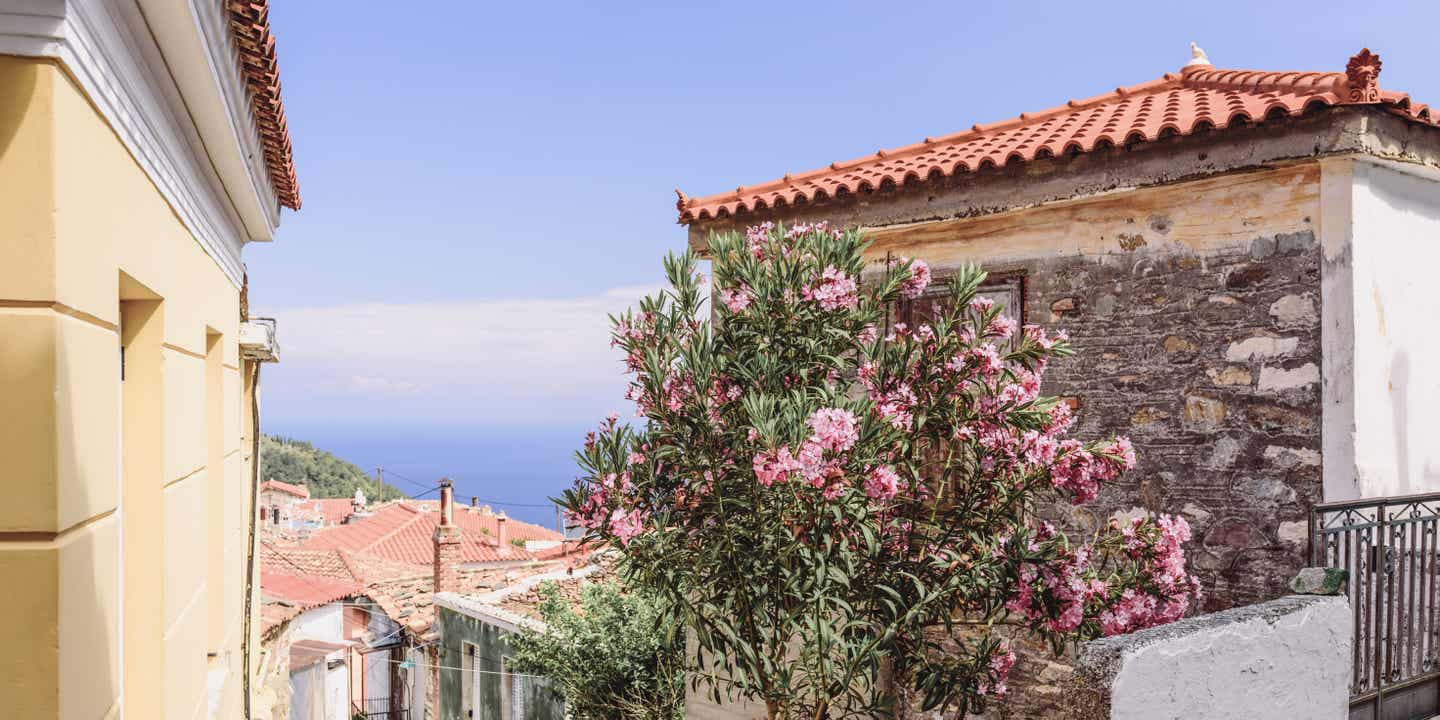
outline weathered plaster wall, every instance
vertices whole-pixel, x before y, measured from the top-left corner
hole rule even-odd
[[[482,674],[479,679],[481,695],[479,717],[501,717],[502,658],[509,653],[508,632],[484,621],[442,606],[438,607],[437,624],[440,636],[439,650],[438,715],[439,720],[462,720],[467,717],[462,707],[462,684],[471,682],[459,668],[464,668],[463,647],[467,642],[477,646]],[[549,688],[539,682],[526,682],[523,691],[526,697],[524,720],[560,720],[564,715],[563,704],[554,700]]]
[[[1362,160],[1353,164],[1353,218],[1351,284],[1354,342],[1354,489],[1360,497],[1388,496],[1440,490],[1440,446],[1433,441],[1439,425],[1431,414],[1440,402],[1440,335],[1434,331],[1435,318],[1440,317],[1440,294],[1435,293],[1436,269],[1440,267],[1440,182]]]
[[[289,720],[290,714],[289,655],[294,636],[289,622],[275,629],[262,640],[257,653],[257,665],[251,710],[252,717],[256,720]]]
[[[1197,720],[1243,718],[1253,720],[1338,719],[1348,716],[1352,613],[1344,597],[1290,596],[1269,602],[1179,621],[1170,625],[1089,643],[1081,651],[1075,686],[1068,691],[1069,706],[1062,716],[1079,720]]]

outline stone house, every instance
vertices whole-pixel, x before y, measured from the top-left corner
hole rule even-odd
[[[692,248],[704,253],[709,235],[761,222],[820,221],[868,230],[873,257],[908,256],[925,259],[939,277],[971,261],[991,271],[991,287],[1022,321],[1067,330],[1079,354],[1051,366],[1046,393],[1066,396],[1078,412],[1078,437],[1127,434],[1137,446],[1141,465],[1085,508],[1056,507],[1050,510],[1073,526],[1090,528],[1112,516],[1164,512],[1186,515],[1196,531],[1187,556],[1205,585],[1207,611],[1273,599],[1306,560],[1310,509],[1319,502],[1440,490],[1440,447],[1424,441],[1428,410],[1440,402],[1440,376],[1429,370],[1440,344],[1428,327],[1440,304],[1426,286],[1440,249],[1440,118],[1407,95],[1380,87],[1381,59],[1366,49],[1329,72],[1278,72],[1216,69],[1197,48],[1190,63],[1155,80],[987,125],[705,197],[680,196],[676,204]]]
[[[261,483],[259,496],[260,522],[274,525],[289,524],[294,518],[296,506],[309,499],[309,488],[304,486],[271,479]]]
[[[274,240],[283,208],[299,209],[300,203],[266,0],[178,2],[150,0],[23,0],[0,4],[0,398],[6,420],[0,442],[8,479],[0,516],[0,572],[10,584],[0,601],[7,624],[0,706],[27,718],[262,717],[252,706],[258,633],[253,563],[260,367],[276,358],[275,325],[249,314],[242,252],[249,243]]]

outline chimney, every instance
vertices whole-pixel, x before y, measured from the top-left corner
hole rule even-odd
[[[478,496],[472,496],[472,501],[471,506],[474,507],[478,507]]]
[[[433,588],[435,593],[454,591],[457,586],[457,565],[460,561],[461,537],[460,528],[453,523],[453,498],[452,483],[449,478],[442,478],[440,482],[440,520],[434,532],[433,541]]]
[[[508,534],[508,519],[503,510],[496,516],[497,531],[496,535],[497,539],[497,544],[503,549],[509,541]]]

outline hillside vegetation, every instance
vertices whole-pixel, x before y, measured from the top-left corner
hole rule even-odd
[[[311,497],[326,498],[352,497],[357,489],[363,490],[367,498],[376,499],[376,483],[374,478],[359,467],[307,442],[286,437],[261,434],[261,479],[276,480],[309,487]],[[387,483],[385,487],[385,500],[404,497],[403,493]]]

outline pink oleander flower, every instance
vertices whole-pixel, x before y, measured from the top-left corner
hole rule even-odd
[[[752,301],[752,296],[751,291],[748,285],[742,285],[741,287],[732,289],[727,288],[720,291],[720,298],[723,305],[732,313],[738,313],[742,312],[749,307]]]
[[[793,456],[788,447],[783,446],[775,451],[758,453],[753,457],[752,466],[758,481],[762,485],[768,487],[778,482],[789,481],[790,473],[800,470],[800,464]]]
[[[1002,339],[1007,339],[1013,335],[1017,328],[1017,322],[1011,317],[1004,315],[998,315],[989,323],[984,334]]]
[[[970,309],[977,314],[982,314],[987,312],[993,308],[995,302],[991,299],[986,297],[974,297],[969,304]]]
[[[899,477],[891,466],[878,466],[870,471],[867,475],[864,486],[864,491],[870,499],[880,502],[888,501],[898,493],[899,487]]]
[[[856,338],[859,343],[863,345],[869,345],[874,343],[878,338],[878,331],[874,324],[868,324],[857,334]]]
[[[977,694],[982,696],[993,695],[998,697],[1006,695],[1008,691],[1006,681],[1017,660],[1016,654],[1007,646],[1002,646],[999,653],[991,657],[988,666],[989,671],[988,676],[980,684],[977,689]]]
[[[913,410],[918,400],[913,390],[906,384],[901,384],[890,390],[882,393],[871,392],[871,399],[875,403],[874,408],[876,413],[887,420],[896,428],[902,430],[909,430],[913,422]]]
[[[765,245],[769,233],[774,227],[773,223],[768,221],[746,228],[746,248],[756,260],[766,260]]]
[[[624,545],[628,546],[631,540],[643,532],[643,524],[647,516],[637,509],[626,512],[618,509],[613,512],[609,520],[609,531]]]
[[[930,284],[932,280],[932,273],[927,263],[919,259],[910,261],[909,276],[902,284],[900,292],[904,297],[912,299],[919,297]],[[907,259],[901,258],[902,263]]]
[[[814,438],[821,447],[836,452],[843,452],[851,448],[858,438],[855,416],[850,411],[836,408],[823,408],[812,413],[806,421],[814,434]]]
[[[832,266],[827,266],[818,280],[804,289],[803,298],[808,301],[816,301],[824,310],[853,309],[858,305],[857,286],[855,280]]]

